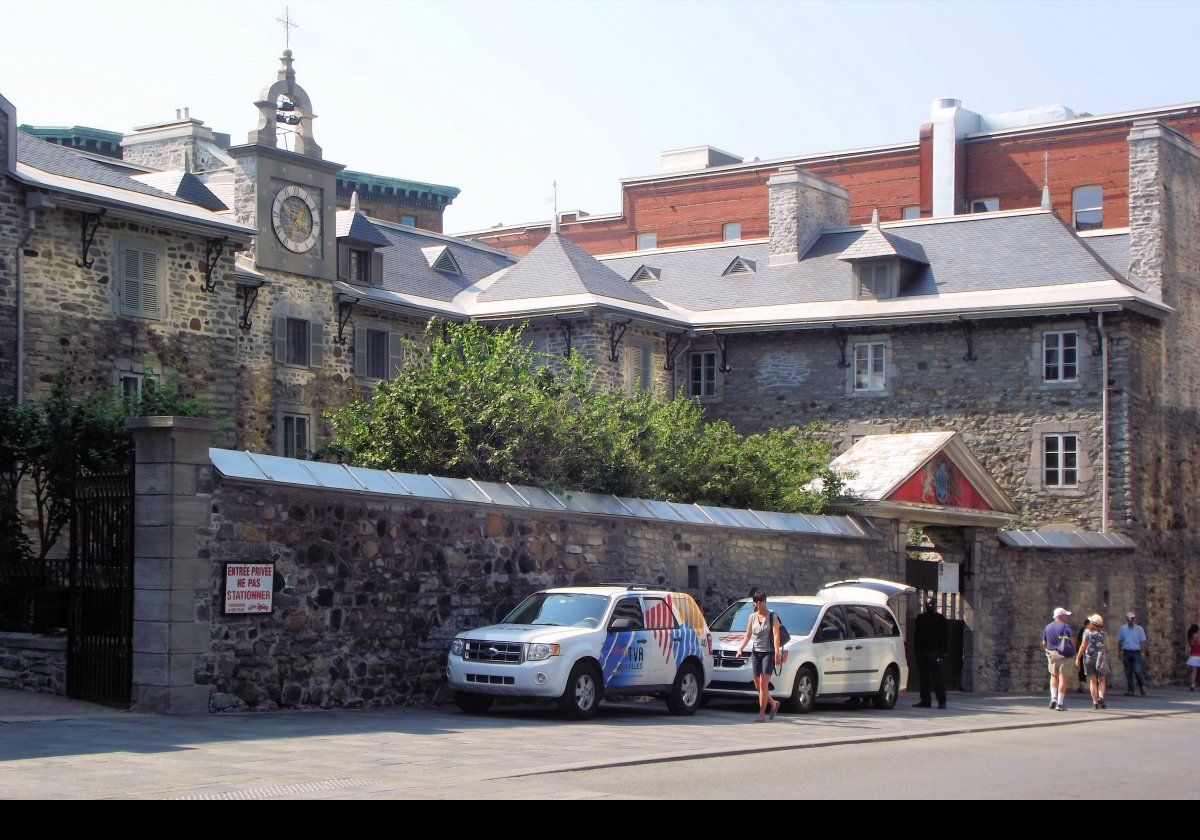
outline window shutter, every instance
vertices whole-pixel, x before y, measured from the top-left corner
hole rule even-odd
[[[392,379],[396,377],[404,362],[404,347],[401,333],[391,332],[389,335],[389,363],[387,379]]]
[[[310,350],[309,367],[314,368],[320,368],[323,364],[323,324],[315,321],[309,321]]]
[[[379,251],[375,251],[371,253],[370,271],[370,285],[380,288],[383,284],[383,254]]]
[[[122,311],[126,314],[136,315],[141,313],[141,265],[139,251],[127,248],[122,248],[122,285],[121,289],[122,301]]]
[[[640,348],[639,387],[643,389],[652,389],[652,348],[648,346]]]
[[[160,300],[159,285],[159,262],[158,255],[150,252],[141,252],[141,281],[142,285],[141,314],[145,316],[157,317],[159,313]]]
[[[274,329],[275,361],[278,363],[286,363],[287,359],[287,318],[282,316],[277,316],[274,320]]]
[[[357,377],[366,377],[368,374],[368,352],[367,329],[363,326],[356,325],[355,329],[354,350],[354,375]]]
[[[344,243],[339,243],[337,247],[338,259],[338,278],[341,280],[351,280],[350,276],[349,261],[349,247]]]

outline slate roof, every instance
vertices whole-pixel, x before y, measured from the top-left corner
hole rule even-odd
[[[336,239],[344,239],[378,248],[385,248],[393,244],[363,213],[352,210],[341,210],[336,213],[335,221]]]
[[[661,309],[666,308],[661,302],[586,252],[561,233],[553,232],[515,265],[496,278],[478,297],[479,302],[492,302],[586,294],[615,299]],[[630,269],[630,274],[637,269],[636,265]]]
[[[178,170],[166,171],[132,175],[130,179],[155,188],[172,196],[197,205],[213,212],[227,212],[230,208],[220,199],[195,175]]]
[[[899,236],[885,232],[876,224],[867,228],[863,235],[840,255],[839,259],[851,261],[884,257],[898,257],[917,264],[928,265],[928,260],[921,245]]]
[[[1022,213],[977,215],[908,223],[884,230],[917,245],[929,263],[918,267],[902,289],[898,299],[966,292],[999,291],[1119,280],[1134,288],[1140,287],[1117,276],[1055,216],[1047,211]],[[625,279],[644,264],[660,270],[660,279],[646,290],[662,301],[695,311],[716,310],[852,300],[853,266],[839,257],[867,234],[867,228],[834,230],[821,235],[798,263],[770,266],[767,242],[761,241],[699,249],[632,254],[602,260]],[[735,254],[758,262],[756,274],[721,276]]]
[[[518,259],[471,242],[426,233],[418,229],[372,219],[372,224],[388,242],[388,246],[383,248],[383,278],[381,289],[426,298],[448,303],[477,281],[513,264]],[[462,272],[461,276],[449,275],[431,269],[421,248],[446,245],[454,256]]]
[[[1130,235],[1126,233],[1088,237],[1084,240],[1111,268],[1124,277],[1129,278],[1130,256]]]
[[[180,199],[172,193],[146,183],[141,182],[63,147],[42,140],[24,132],[17,131],[17,158],[20,162],[49,173],[91,182],[161,198]]]

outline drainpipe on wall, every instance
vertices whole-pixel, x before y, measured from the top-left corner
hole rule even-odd
[[[1109,493],[1108,440],[1108,402],[1109,378],[1108,341],[1104,331],[1103,318],[1103,312],[1097,312],[1097,330],[1101,344],[1102,388],[1102,440],[1101,463],[1102,476],[1101,491],[1101,532],[1105,533],[1109,531],[1108,498]]]

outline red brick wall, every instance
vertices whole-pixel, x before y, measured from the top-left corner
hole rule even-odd
[[[1099,185],[1104,189],[1104,227],[1112,228],[1128,226],[1128,134],[1131,122],[1106,126],[1086,126],[1030,136],[986,138],[965,144],[963,183],[964,199],[999,198],[1001,210],[1038,207],[1043,183],[1043,153],[1049,151],[1051,198],[1053,209],[1069,224],[1072,220],[1072,194],[1075,187]],[[775,165],[758,170],[714,176],[633,184],[624,188],[622,217],[604,222],[564,223],[561,230],[591,254],[634,250],[637,232],[656,232],[659,248],[720,241],[724,222],[741,222],[743,239],[767,236],[767,181]],[[851,224],[866,223],[877,206],[882,221],[901,219],[904,206],[921,205],[927,216],[931,206],[932,149],[924,128],[919,143],[908,149],[868,157],[834,158],[805,165],[805,169],[834,181],[851,192]],[[483,242],[523,255],[546,236],[545,227],[476,236]],[[1200,142],[1200,108],[1162,119],[1166,124]]]

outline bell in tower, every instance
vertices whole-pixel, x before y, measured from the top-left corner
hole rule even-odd
[[[322,159],[322,148],[314,141],[312,124],[314,119],[310,100],[303,88],[296,84],[291,49],[284,49],[277,81],[262,93],[260,100],[254,103],[261,113],[257,128],[249,133],[248,143],[263,146],[278,147],[280,133],[285,132],[294,135],[294,152],[311,158]]]

